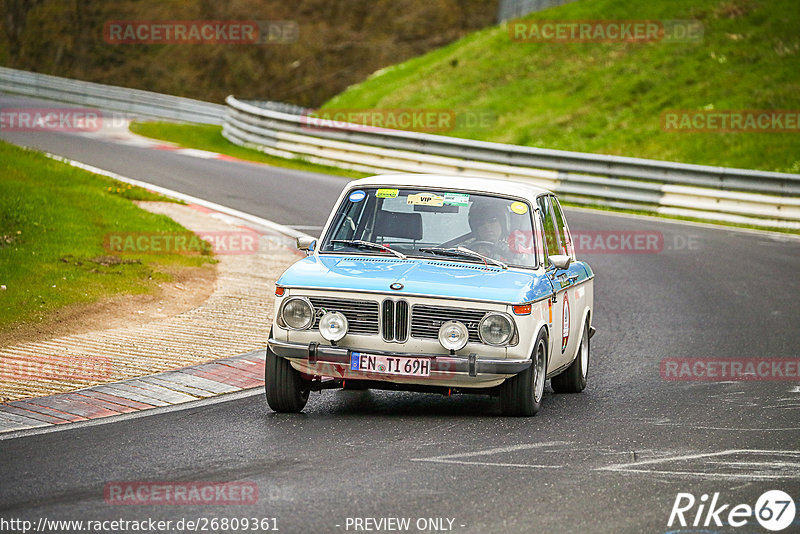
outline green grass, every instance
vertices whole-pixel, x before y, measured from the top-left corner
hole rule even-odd
[[[212,125],[181,124],[166,122],[137,122],[131,123],[130,128],[132,132],[143,136],[175,143],[183,147],[198,149],[219,153],[245,160],[262,163],[273,166],[312,172],[338,175],[353,178],[361,178],[369,175],[364,173],[311,163],[301,158],[289,159],[271,156],[256,150],[238,146],[231,143],[221,135],[221,127]]]
[[[116,258],[104,248],[104,238],[111,233],[148,233],[187,232],[184,228],[166,216],[153,214],[136,206],[131,200],[169,200],[145,190],[60,163],[41,154],[0,142],[0,280],[0,324],[0,333],[19,324],[45,321],[55,310],[72,304],[89,303],[114,295],[154,292],[158,282],[172,280],[170,272],[215,261],[210,255],[153,254],[127,253]]]
[[[663,2],[648,0],[583,0],[529,15],[529,20],[644,19],[693,19],[701,22],[705,32],[701,42],[597,43],[524,43],[511,40],[507,25],[476,32],[451,45],[378,72],[329,101],[322,109],[399,109],[416,108],[452,110],[456,115],[483,114],[497,119],[484,126],[458,127],[445,135],[547,148],[786,172],[800,172],[800,133],[712,133],[668,132],[661,129],[661,113],[671,110],[800,110],[800,11],[795,0],[671,0]]]

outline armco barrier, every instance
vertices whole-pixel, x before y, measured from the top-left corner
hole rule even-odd
[[[583,204],[652,211],[665,214],[775,227],[800,228],[800,175],[697,165],[633,158],[544,149],[479,141],[422,133],[390,130],[370,131],[358,126],[320,129],[308,127],[303,117],[305,109],[290,104],[240,101],[230,95],[226,106],[139,90],[80,81],[0,67],[0,91],[48,99],[140,116],[196,123],[223,124],[223,135],[233,143],[283,157],[302,157],[310,161],[369,172],[427,172],[530,180],[558,193],[565,200]]]
[[[141,90],[106,85],[0,67],[0,92],[4,92],[53,100],[60,102],[87,106],[109,111],[145,117],[206,124],[222,124],[226,106]]]
[[[301,157],[314,162],[370,172],[422,172],[530,180],[558,193],[565,200],[584,204],[653,211],[658,213],[764,226],[800,228],[800,175],[688,164],[624,157],[544,149],[471,140],[424,133],[382,129],[370,130],[358,125],[320,128],[310,127],[300,108],[272,103],[246,102],[229,95],[226,101],[229,107],[223,126],[223,135],[233,143],[283,157]]]
[[[543,10],[569,3],[576,0],[500,0],[497,16],[497,22],[501,23],[508,20],[519,18],[529,13]]]

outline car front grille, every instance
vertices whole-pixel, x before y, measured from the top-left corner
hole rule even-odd
[[[311,297],[309,298],[315,310],[324,309],[328,311],[336,311],[342,313],[347,319],[349,328],[347,333],[366,335],[378,334],[379,314],[379,310],[378,303],[374,301],[358,300],[322,297]],[[318,314],[314,323],[313,328],[318,328],[320,318],[322,314]]]
[[[487,311],[424,305],[413,305],[411,313],[411,336],[416,338],[433,339],[438,339],[438,333],[441,325],[450,320],[460,321],[467,327],[469,334],[469,342],[479,343],[478,327],[481,319],[486,315]]]
[[[398,300],[386,299],[381,304],[382,311],[381,315],[382,319],[382,336],[384,340],[402,342],[407,341],[408,333],[409,306],[406,300]]]
[[[345,315],[349,326],[348,333],[358,335],[373,335],[380,334],[385,341],[396,342],[405,342],[410,337],[421,339],[438,339],[438,333],[441,325],[450,320],[460,321],[467,327],[469,334],[469,342],[481,343],[478,333],[479,322],[489,311],[426,305],[416,305],[410,306],[406,300],[386,298],[380,303],[374,301],[327,297],[308,297],[315,310],[337,311]],[[318,313],[313,325],[313,329],[317,329],[322,314]]]

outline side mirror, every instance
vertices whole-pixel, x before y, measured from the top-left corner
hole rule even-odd
[[[297,248],[304,251],[309,252],[313,252],[316,245],[316,239],[305,237],[297,237],[296,240]]]
[[[571,263],[571,256],[567,255],[552,255],[548,257],[552,264],[556,269],[561,270],[568,269]]]

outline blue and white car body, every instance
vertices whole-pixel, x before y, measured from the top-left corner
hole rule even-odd
[[[539,410],[545,378],[551,378],[554,391],[579,392],[586,386],[593,305],[593,272],[587,264],[577,260],[564,215],[554,194],[529,183],[478,178],[429,175],[382,175],[350,182],[339,198],[318,240],[298,244],[309,255],[291,266],[277,281],[275,311],[267,357],[266,388],[269,405],[277,411],[301,411],[310,391],[338,387],[362,387],[441,392],[473,392],[499,395],[504,414],[533,415]]]

